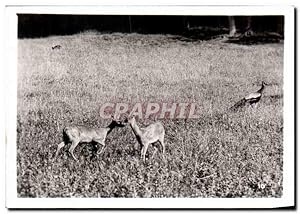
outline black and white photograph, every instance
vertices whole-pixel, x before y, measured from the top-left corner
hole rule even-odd
[[[9,157],[7,173],[8,204],[13,208],[55,207],[66,208],[162,208],[268,208],[292,206],[294,190],[293,173],[294,149],[294,131],[293,124],[294,88],[293,29],[294,11],[292,7],[261,8],[257,7],[174,7],[137,7],[121,8],[111,7],[63,9],[42,7],[38,10],[33,7],[7,8],[13,18],[15,38],[10,38],[10,43],[16,50],[9,59],[13,58],[11,68],[15,70],[12,83],[10,112],[11,124],[8,128],[7,144]],[[113,205],[117,199],[123,199],[122,203]],[[187,200],[187,205],[181,204],[179,200]],[[78,203],[82,198],[87,205]],[[142,201],[138,206],[134,200]]]

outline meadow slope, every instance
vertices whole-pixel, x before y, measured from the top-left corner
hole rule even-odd
[[[19,197],[282,197],[283,137],[283,44],[268,44],[247,46],[227,43],[217,40],[201,42],[187,42],[170,35],[108,34],[89,32],[68,36],[58,36],[36,39],[19,39],[18,44],[18,92],[17,127],[17,191]],[[135,139],[130,127],[114,129],[107,139],[107,146],[101,155],[95,156],[91,146],[85,143],[76,148],[75,155],[80,161],[75,162],[64,148],[57,160],[52,161],[58,143],[62,141],[62,130],[66,125],[81,124],[93,127],[105,127],[110,121],[99,118],[99,109],[104,102],[121,101],[125,103],[148,102],[197,102],[197,112],[202,116],[198,119],[161,120],[166,130],[166,154],[164,158],[160,151],[152,158],[153,148],[149,148],[146,163],[141,162],[139,148],[134,147]],[[248,93],[257,90],[262,79],[269,83],[263,98],[256,109],[246,107],[236,112],[227,111],[230,107]],[[141,120],[137,121],[142,126],[153,120]],[[52,50],[51,46],[61,44],[62,49]]]

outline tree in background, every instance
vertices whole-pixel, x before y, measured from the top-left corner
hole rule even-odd
[[[229,36],[231,37],[235,36],[236,32],[236,27],[235,20],[234,16],[230,16],[228,17],[229,23]]]

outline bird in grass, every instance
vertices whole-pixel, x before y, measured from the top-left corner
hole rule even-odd
[[[52,50],[59,49],[61,49],[61,45],[56,45],[52,47]]]
[[[239,108],[244,107],[247,103],[250,104],[251,107],[256,107],[257,104],[260,100],[262,96],[263,92],[265,88],[268,84],[263,81],[262,80],[261,87],[258,91],[254,92],[251,93],[246,96],[241,100],[236,103],[236,104],[229,109],[233,110],[237,110]]]

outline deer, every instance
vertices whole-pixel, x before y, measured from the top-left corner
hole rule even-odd
[[[71,145],[69,149],[69,151],[72,157],[75,161],[78,161],[74,154],[74,151],[78,144],[83,142],[88,143],[93,143],[93,145],[98,144],[97,143],[102,145],[101,151],[97,151],[97,155],[101,154],[105,147],[105,142],[106,138],[111,131],[116,127],[124,127],[125,125],[124,123],[118,120],[116,120],[112,115],[112,121],[107,127],[103,128],[93,128],[81,125],[71,126],[65,127],[63,130],[63,140],[62,142],[58,144],[56,153],[54,159],[56,159],[61,149],[68,144],[71,143]]]
[[[145,156],[148,148],[150,144],[152,144],[159,141],[162,147],[162,153],[165,154],[165,147],[164,140],[165,130],[161,122],[156,122],[149,125],[143,128],[141,128],[137,125],[135,117],[131,117],[129,120],[128,117],[125,121],[130,124],[131,127],[134,134],[135,135],[138,142],[141,146],[142,147],[141,152],[141,157],[145,163]]]

